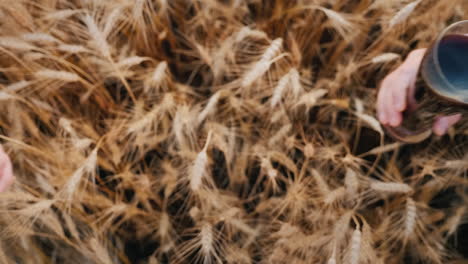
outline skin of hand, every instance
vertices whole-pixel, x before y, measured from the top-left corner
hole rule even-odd
[[[425,53],[427,49],[418,49],[411,52],[403,63],[396,69],[385,77],[381,84],[377,99],[377,106],[376,104],[378,119],[384,125],[388,125],[394,127],[401,125],[403,118],[403,112],[407,109],[413,109],[416,107],[415,92],[415,85],[419,68]],[[461,119],[461,114],[456,114],[454,115],[437,117],[433,125],[433,131],[435,134],[440,136],[446,133],[449,128]]]
[[[2,146],[0,144],[0,192],[6,191],[11,184],[13,183],[14,179],[12,164],[10,159],[6,152],[4,150]]]

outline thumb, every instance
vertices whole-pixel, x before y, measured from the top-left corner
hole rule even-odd
[[[445,116],[437,118],[433,126],[433,130],[435,134],[440,136],[445,134],[449,128],[458,122],[461,118],[461,114],[454,114],[456,115],[446,116]]]

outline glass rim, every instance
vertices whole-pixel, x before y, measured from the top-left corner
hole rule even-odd
[[[449,31],[461,24],[468,24],[468,20],[462,20],[451,24],[444,29],[438,36],[435,41],[433,48],[436,52],[432,52],[433,59],[437,73],[438,73],[449,89],[444,91],[440,91],[432,89],[432,90],[441,96],[445,97],[449,97],[451,100],[455,100],[460,102],[466,104],[468,103],[468,90],[462,91],[457,90],[447,78],[442,70],[439,59],[439,51],[440,43],[443,37],[446,36]],[[468,32],[466,32],[467,37],[468,36]],[[461,95],[463,98],[459,98]]]

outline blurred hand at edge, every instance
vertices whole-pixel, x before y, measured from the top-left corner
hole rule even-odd
[[[7,190],[12,184],[14,180],[14,177],[12,165],[11,161],[8,155],[4,150],[2,146],[0,144],[0,192],[3,192]]]
[[[416,81],[420,65],[427,49],[418,49],[411,52],[403,63],[396,69],[385,77],[381,84],[378,94],[376,107],[379,121],[384,125],[388,125],[394,127],[401,125],[403,118],[403,112],[408,109],[414,109],[417,104],[415,99]],[[455,114],[455,115],[439,117],[436,119],[433,125],[433,132],[438,136],[445,134],[447,130],[461,119],[461,114]]]

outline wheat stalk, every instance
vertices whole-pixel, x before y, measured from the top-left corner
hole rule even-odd
[[[110,264],[115,263],[111,258],[108,253],[108,252],[100,242],[95,238],[91,238],[89,242],[90,247],[93,252],[92,254],[98,259],[100,263],[106,264]]]
[[[213,240],[214,242],[212,226],[206,223],[202,226],[200,233],[200,241],[202,252],[205,257],[209,257],[210,256],[212,251],[213,251]]]
[[[306,112],[312,107],[318,104],[319,100],[320,99],[325,96],[328,92],[327,90],[323,89],[317,89],[309,92],[301,96],[300,100],[293,106],[293,108],[297,108],[303,105],[307,106],[306,107]]]
[[[354,170],[350,168],[346,168],[345,181],[346,190],[350,198],[355,198],[358,193],[359,185],[359,181],[357,175],[357,174]]]
[[[325,14],[331,22],[335,29],[339,32],[342,37],[347,38],[348,38],[349,31],[350,33],[355,27],[351,22],[346,19],[344,15],[337,12],[331,9],[321,7],[317,7],[317,10],[318,9],[325,13]]]
[[[0,37],[0,46],[13,50],[24,51],[22,52],[34,50],[36,49],[36,47],[20,39],[12,37]]]
[[[291,78],[289,73],[288,73],[281,78],[278,83],[274,89],[273,95],[271,101],[271,106],[272,108],[276,106],[280,101],[282,97],[287,85]]]
[[[55,11],[51,13],[46,14],[44,18],[48,20],[62,20],[74,15],[80,12],[80,10],[72,9],[63,9],[61,10]]]
[[[330,191],[329,185],[327,183],[324,179],[321,173],[315,169],[313,169],[312,168],[311,173],[315,181],[318,186],[318,190],[322,193],[322,195],[326,196]]]
[[[313,144],[309,143],[307,143],[304,147],[304,151],[303,151],[306,158],[311,159],[309,158],[313,158],[316,152],[316,150]]]
[[[93,40],[93,43],[95,47],[104,57],[109,58],[111,57],[111,53],[110,48],[106,39],[106,35],[99,29],[94,20],[93,17],[88,14],[84,16],[83,20],[87,27],[90,35]]]
[[[466,216],[465,218],[466,212],[466,207],[462,206],[458,208],[457,208],[452,216],[448,219],[444,225],[443,230],[447,230],[447,234],[446,237],[449,237],[455,234],[460,226],[466,223]]]
[[[63,81],[66,82],[77,82],[81,80],[81,78],[75,73],[70,72],[62,71],[48,69],[45,69],[38,71],[34,74],[39,78],[50,79]]]
[[[370,188],[378,192],[385,193],[397,193],[406,194],[412,192],[413,192],[413,190],[409,185],[402,183],[391,182],[387,182],[373,181],[370,186]]]
[[[10,91],[11,92],[17,92],[27,87],[33,83],[30,81],[23,80],[13,83],[9,84],[11,85],[6,86],[6,90]]]
[[[346,192],[345,188],[343,187],[339,187],[326,194],[326,195],[323,200],[326,205],[332,205],[338,201],[339,201],[345,196]]]
[[[85,53],[89,52],[89,50],[83,46],[79,45],[61,44],[56,48],[61,51],[66,52],[73,54],[81,53]]]
[[[400,55],[395,53],[385,53],[381,54],[372,58],[371,61],[371,63],[375,64],[386,63],[400,58]]]
[[[286,137],[289,133],[292,128],[292,125],[288,124],[279,129],[274,136],[273,136],[269,139],[268,144],[269,146],[273,146]]]
[[[46,200],[42,200],[35,203],[29,206],[18,211],[18,213],[28,216],[32,216],[36,219],[43,213],[47,210],[54,204],[55,200],[48,199]],[[36,220],[31,221],[33,222]]]
[[[127,68],[140,64],[144,61],[148,60],[149,59],[145,57],[135,56],[130,56],[132,57],[127,57],[121,60],[117,63],[117,66],[123,68]]]
[[[5,101],[9,100],[16,99],[15,96],[9,93],[2,91],[0,91],[0,101]]]
[[[168,66],[166,61],[161,61],[163,62],[158,63],[147,85],[145,85],[144,90],[146,92],[148,92],[151,87],[156,87],[160,85],[164,81],[167,76],[167,72]]]
[[[66,201],[71,202],[74,195],[78,189],[84,175],[93,173],[96,167],[97,163],[97,153],[98,149],[96,147],[82,164],[71,176],[61,191],[61,195],[63,195]]]
[[[121,14],[122,11],[120,6],[114,8],[106,18],[106,22],[102,31],[102,37],[105,39],[109,36],[113,28],[115,28],[117,24],[117,22],[120,18]],[[98,31],[95,33],[99,33],[99,31]]]
[[[238,31],[234,40],[235,43],[238,43],[244,40],[245,38],[250,37],[255,37],[259,39],[267,38],[267,36],[264,31],[254,30],[246,26],[244,26]]]
[[[133,18],[138,21],[141,17],[143,14],[144,9],[146,0],[136,0],[134,4],[134,6],[132,12]]]
[[[360,259],[361,251],[361,231],[357,229],[355,229],[352,235],[349,251],[350,251],[349,262],[349,264],[358,264]]]
[[[367,152],[363,154],[362,155],[362,156],[369,155],[376,155],[392,151],[401,147],[403,143],[399,142],[394,142],[396,143],[392,143],[385,145],[376,147]]]
[[[404,238],[408,238],[413,234],[416,222],[417,214],[417,209],[414,200],[410,198],[407,198],[406,203],[406,216],[404,226]]]
[[[380,135],[384,135],[384,132],[380,123],[376,118],[370,115],[362,113],[356,113],[356,116],[370,126],[373,130],[377,131]]]
[[[221,91],[219,91],[217,92],[211,96],[202,112],[198,115],[198,124],[201,124],[208,116],[216,111],[216,106],[218,103],[221,96]]]
[[[301,82],[301,77],[297,69],[294,68],[289,71],[290,77],[291,85],[293,97],[295,100],[300,96],[303,91],[302,85]]]
[[[247,73],[242,80],[242,87],[247,87],[251,85],[263,75],[267,72],[273,62],[274,57],[279,53],[281,49],[283,44],[283,39],[279,38],[272,41],[270,45],[265,51],[259,61],[257,61],[251,69]]]
[[[155,108],[145,114],[142,118],[135,121],[129,124],[127,129],[127,133],[130,134],[134,134],[138,132],[142,132],[146,130],[148,127],[150,125],[158,119],[160,115],[161,109],[158,107],[153,107]]]
[[[72,136],[75,137],[77,137],[77,133],[76,132],[73,128],[69,119],[63,117],[59,119],[59,125],[68,133]]]
[[[421,1],[422,0],[418,0],[408,4],[400,10],[390,19],[389,23],[389,27],[393,27],[404,22],[411,14],[417,6]]]
[[[58,43],[59,41],[57,39],[50,35],[45,33],[27,33],[22,35],[22,38],[27,41],[31,42],[35,42],[54,43]]]
[[[202,180],[205,174],[205,171],[208,160],[207,151],[208,148],[211,140],[212,134],[212,132],[210,131],[207,138],[205,145],[201,152],[199,152],[192,166],[190,173],[190,189],[194,192],[196,192],[200,190],[202,184]]]

